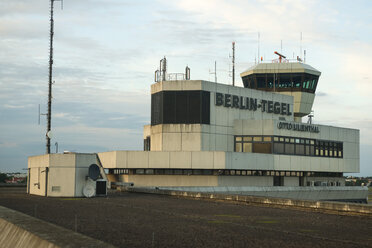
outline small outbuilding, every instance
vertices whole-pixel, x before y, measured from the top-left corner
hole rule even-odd
[[[27,193],[42,196],[65,197],[83,197],[84,195],[83,191],[89,189],[88,191],[95,190],[95,182],[89,178],[89,168],[92,164],[96,165],[98,163],[96,154],[80,153],[66,153],[62,154],[49,154],[34,156],[28,158],[28,170]],[[93,196],[91,192],[89,196]]]

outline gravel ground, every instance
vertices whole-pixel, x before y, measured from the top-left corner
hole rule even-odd
[[[120,247],[271,247],[372,247],[372,218],[363,216],[345,216],[288,209],[274,208],[212,201],[188,199],[157,195],[134,193],[111,193],[107,198],[47,198],[29,195],[25,194],[25,188],[0,188],[0,205],[7,207],[78,232]]]

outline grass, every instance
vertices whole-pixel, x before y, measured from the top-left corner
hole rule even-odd
[[[214,215],[217,217],[221,217],[236,218],[241,218],[241,216],[235,215],[221,214],[223,215]]]
[[[275,224],[279,222],[275,220],[260,220],[262,221],[257,221],[257,223],[264,224]]]
[[[214,220],[212,221],[208,221],[208,223],[217,224],[221,224],[230,223],[232,222],[228,222],[220,220]]]

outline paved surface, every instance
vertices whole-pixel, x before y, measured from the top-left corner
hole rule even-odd
[[[47,198],[27,195],[24,188],[0,188],[0,205],[13,209],[79,232],[119,247],[313,247],[372,247],[372,219],[364,216],[345,216],[285,209],[245,205],[238,205],[231,203],[177,198],[166,196],[132,193],[115,193],[106,198]]]

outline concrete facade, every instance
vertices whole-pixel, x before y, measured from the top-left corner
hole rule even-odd
[[[50,154],[28,157],[28,175],[29,179],[28,186],[28,193],[43,196],[66,197],[82,197],[86,179],[88,175],[88,169],[91,164],[97,164],[96,154],[67,153],[69,154]]]
[[[345,186],[343,173],[359,173],[359,130],[309,123],[302,123],[302,117],[310,114],[314,102],[315,92],[320,72],[308,65],[300,63],[276,64],[266,64],[262,63],[251,68],[241,74],[245,88],[199,80],[160,81],[151,85],[151,124],[143,127],[144,151],[114,151],[97,153],[101,166],[109,171],[108,178],[114,182],[134,183],[135,186],[162,186],[166,187],[193,186],[218,187],[273,186],[295,187],[304,186]],[[68,195],[81,196],[83,186],[88,164],[97,162],[94,154],[86,155],[53,154],[29,158],[30,180],[29,193],[43,195],[64,196]],[[46,170],[52,183],[47,183]],[[66,174],[66,179],[57,176]],[[45,189],[39,185],[49,185]],[[59,187],[60,192],[52,191]]]

